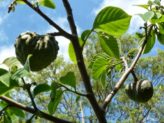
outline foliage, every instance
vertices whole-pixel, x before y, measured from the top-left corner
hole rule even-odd
[[[141,32],[137,32],[136,35],[128,35],[127,32],[130,24],[131,16],[120,8],[109,6],[102,9],[96,16],[91,29],[84,30],[80,37],[77,33],[76,27],[73,16],[71,7],[68,0],[62,0],[67,13],[69,26],[70,24],[71,33],[64,30],[43,12],[41,6],[48,8],[55,9],[55,3],[51,0],[40,0],[31,2],[27,0],[15,0],[10,4],[8,12],[14,11],[18,5],[26,4],[57,30],[53,33],[48,33],[48,36],[53,37],[62,36],[70,40],[68,53],[72,62],[66,62],[60,56],[51,63],[46,64],[40,71],[34,72],[31,71],[30,60],[33,56],[26,52],[18,52],[26,56],[23,63],[20,58],[11,57],[4,60],[3,65],[6,65],[7,69],[0,67],[0,98],[1,116],[4,123],[13,122],[16,116],[16,122],[28,121],[27,122],[35,121],[38,122],[43,122],[47,120],[59,123],[84,122],[94,122],[107,123],[107,121],[126,122],[136,122],[151,121],[151,117],[158,122],[162,122],[163,112],[162,108],[163,98],[164,87],[162,83],[164,71],[163,70],[164,52],[159,50],[158,55],[153,57],[141,57],[142,54],[149,53],[152,49],[157,41],[163,45],[164,33],[164,6],[161,5],[160,0],[150,1],[144,5],[137,5],[146,9],[148,12],[139,15],[145,22],[142,27],[143,31]],[[124,84],[134,84],[134,80],[141,80],[144,79],[149,80],[153,82],[154,90],[154,96],[149,100],[143,101],[146,103],[140,103],[130,100],[126,94],[124,88],[125,88]],[[45,56],[55,53],[55,59],[56,57],[56,50],[52,52],[45,53],[41,60],[33,66],[38,67],[40,62],[46,62]],[[43,53],[39,49],[36,55],[38,60]],[[22,45],[18,47],[22,50],[24,48]],[[53,48],[52,44],[47,49]],[[34,117],[41,117],[35,120]],[[46,42],[41,42],[42,46]]]

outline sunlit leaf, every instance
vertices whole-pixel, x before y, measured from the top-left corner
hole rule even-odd
[[[110,35],[119,36],[120,36],[126,32],[129,27],[130,22],[131,18],[131,16],[130,16],[125,12],[121,9],[116,7],[107,7],[105,8],[98,13],[98,15],[97,15],[93,25],[93,29],[96,29],[97,31],[101,31],[106,33]]]
[[[119,53],[119,49],[118,44],[116,38],[112,37],[114,36],[106,35],[99,35],[100,43],[101,46],[104,52],[105,52],[110,56],[117,58],[119,58],[120,54]]]
[[[73,46],[71,42],[70,41],[68,48],[68,52],[70,60],[74,63],[77,63],[76,58],[75,52]],[[80,46],[82,46],[85,42],[80,39],[79,40]]]
[[[56,8],[55,4],[53,0],[38,0],[39,5],[49,8],[54,9]]]
[[[98,54],[94,60],[92,67],[92,74],[94,79],[98,79],[101,75],[103,72],[107,70],[109,58],[107,54],[101,53],[103,54]]]

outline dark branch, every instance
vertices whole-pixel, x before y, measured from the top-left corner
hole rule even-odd
[[[36,112],[34,108],[31,108],[17,102],[5,96],[0,96],[0,99],[4,101],[9,104],[9,105],[20,109],[33,114],[36,114]],[[37,114],[37,116],[41,117],[42,118],[46,119],[55,123],[72,123],[72,122],[57,118],[50,115],[41,111],[40,110]]]
[[[104,110],[100,107],[97,101],[93,92],[89,76],[88,75],[84,62],[83,56],[82,53],[82,47],[80,46],[77,32],[76,27],[73,16],[71,7],[68,0],[62,0],[67,13],[67,17],[71,30],[73,36],[71,40],[73,47],[75,51],[76,58],[78,67],[80,71],[84,84],[86,90],[88,94],[88,96],[87,97],[99,121],[99,123],[105,123],[107,122],[105,118],[105,114]]]

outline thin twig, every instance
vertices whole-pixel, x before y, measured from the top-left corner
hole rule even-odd
[[[143,121],[148,115],[151,109],[151,106],[146,113],[142,118],[139,123],[143,123]]]
[[[66,90],[76,94],[82,96],[87,97],[89,95],[87,94],[83,94],[75,90],[75,91],[69,88],[63,84],[61,83],[56,83],[58,84],[66,89]]]
[[[31,92],[31,84],[27,84],[23,78],[22,77],[22,81],[24,85],[24,87],[27,91],[30,98],[32,102],[32,104],[35,110],[37,111],[38,109],[35,103],[34,98]]]
[[[9,105],[20,109],[33,114],[36,114],[36,112],[34,108],[31,108],[17,102],[5,96],[0,96],[0,99],[4,101],[9,104]],[[42,118],[46,119],[55,123],[72,123],[72,122],[61,119],[58,118],[48,114],[41,111],[40,110],[37,114],[37,116],[41,117]]]
[[[147,30],[145,30],[146,34],[145,38],[142,45],[139,50],[138,53],[135,58],[131,65],[124,73],[121,77],[120,79],[115,86],[113,90],[113,91],[110,92],[105,99],[102,108],[103,106],[104,111],[105,110],[107,106],[111,101],[114,96],[118,91],[121,87],[127,78],[128,76],[134,68],[138,61],[141,55],[144,50],[145,47],[148,40],[148,37],[151,33],[153,26],[152,24],[147,32]]]
[[[72,38],[71,34],[70,34],[63,29],[57,24],[52,20],[45,14],[37,7],[32,4],[27,0],[23,0],[27,5],[42,17],[51,25],[56,29],[65,37],[69,39],[70,39],[71,36]]]

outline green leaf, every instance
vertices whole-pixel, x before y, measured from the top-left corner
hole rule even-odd
[[[12,123],[12,121],[10,117],[11,116],[5,115],[4,116],[4,123]]]
[[[66,75],[61,77],[60,79],[61,83],[68,85],[74,88],[76,87],[76,78],[74,72],[68,72]]]
[[[130,23],[131,17],[132,16],[130,16],[125,12],[121,9],[116,7],[107,7],[105,8],[99,12],[99,14],[97,15],[93,25],[93,29],[96,29],[97,31],[101,31],[106,33],[110,35],[116,36],[120,36],[125,33],[128,29]]]
[[[134,5],[145,9],[147,9],[149,8],[149,5],[147,4],[142,4],[138,5]]]
[[[157,36],[158,40],[160,44],[164,45],[164,34],[158,33]]]
[[[53,0],[38,0],[39,5],[49,8],[54,9],[56,8],[55,3],[54,4]]]
[[[82,33],[81,38],[83,41],[86,41],[89,36],[92,32],[91,30],[86,30]]]
[[[94,79],[96,79],[100,78],[103,73],[106,72],[108,66],[109,56],[108,55],[104,53],[99,53],[101,54],[98,54],[94,60],[95,60],[92,66],[92,74]]]
[[[10,58],[6,58],[3,62],[3,64],[7,65],[10,69],[11,68],[14,66],[20,66],[20,63],[16,57],[8,57]]]
[[[153,11],[149,11],[144,14],[139,14],[142,19],[146,22],[150,20],[154,17],[154,12]]]
[[[101,46],[104,52],[105,52],[110,56],[117,58],[119,58],[120,57],[118,44],[116,38],[112,37],[114,36],[106,35],[99,35],[100,43]]]
[[[149,53],[153,47],[155,43],[155,34],[153,30],[151,31],[151,35],[149,35],[148,40],[146,46],[144,50],[144,54]]]
[[[29,75],[30,74],[26,69],[22,68],[18,69],[12,76],[12,79],[17,80],[21,78]]]
[[[164,23],[163,22],[158,24],[159,28],[159,33],[164,34]]]
[[[76,58],[75,52],[73,46],[71,42],[70,41],[68,48],[68,53],[71,61],[76,64],[77,63]],[[83,40],[79,39],[80,46],[82,46],[85,42]]]
[[[69,43],[68,52],[70,60],[74,63],[77,63],[74,49],[72,43],[71,42]]]
[[[0,95],[1,95],[7,92],[15,87],[19,86],[18,85],[18,81],[17,81],[10,79],[10,84],[9,85],[11,86],[7,86],[1,82],[0,83]]]
[[[26,3],[22,0],[16,0],[16,3],[19,4],[24,4]]]
[[[52,91],[51,94],[52,95],[54,96],[51,96],[51,99],[48,105],[48,110],[50,114],[52,114],[56,111],[57,107],[60,102],[62,98],[63,91],[61,90],[55,90],[57,91]]]
[[[9,72],[5,69],[1,68],[0,68],[0,76],[5,74]]]
[[[15,107],[10,107],[9,109],[11,114],[13,114],[21,118],[25,118],[25,112],[22,110]]]
[[[8,71],[8,73],[6,73],[0,76],[0,82],[1,82],[7,86],[8,88],[10,84],[11,75]]]
[[[50,90],[51,88],[48,84],[44,83],[45,84],[40,84],[35,87],[33,93],[34,93],[34,97],[35,96],[40,93],[45,92]]]

